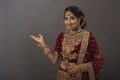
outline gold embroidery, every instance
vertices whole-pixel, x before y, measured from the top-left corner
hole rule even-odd
[[[57,75],[57,80],[81,80],[81,76],[78,75],[81,73],[71,73],[63,70],[59,70],[58,74]]]
[[[89,80],[95,80],[95,77],[93,68],[92,63],[88,63],[88,65],[87,65],[89,68],[88,72],[89,74]]]
[[[85,53],[86,53],[87,47],[88,46],[88,41],[89,41],[89,32],[86,32],[85,30],[84,35],[82,40],[82,43],[81,43],[81,49],[80,49],[79,58],[78,58],[78,64],[80,64],[81,66],[82,71],[84,72],[84,71],[88,71],[88,74],[89,74],[89,80],[95,80],[94,71],[92,66],[92,63],[90,62],[89,63],[83,63],[85,57]],[[83,64],[82,64],[83,63]]]
[[[89,37],[89,32],[85,31],[84,32],[83,37],[81,45],[80,54],[79,52],[78,62],[77,60],[78,64],[83,63],[85,56],[86,51],[87,49]]]

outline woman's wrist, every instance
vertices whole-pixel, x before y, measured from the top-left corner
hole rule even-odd
[[[81,67],[79,63],[78,68],[78,70],[81,71]]]
[[[41,43],[36,44],[38,45],[36,46],[41,47],[42,51],[43,49],[44,54],[48,56],[50,52],[50,48],[48,46],[45,42]]]
[[[41,42],[41,47],[45,47],[47,45],[44,41],[42,44]]]
[[[47,44],[43,44],[45,45],[42,45],[42,47],[44,54],[48,56],[49,53],[50,55],[50,49]]]
[[[47,48],[49,46],[47,44],[43,44],[42,46],[41,44],[42,49]]]
[[[79,64],[79,68],[80,68],[82,72],[87,72],[88,71],[90,66],[88,65],[92,63],[89,62],[87,63],[85,63]]]

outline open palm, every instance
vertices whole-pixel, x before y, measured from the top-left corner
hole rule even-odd
[[[39,36],[35,36],[31,35],[31,38],[35,41],[41,45],[44,45],[44,40],[42,35],[40,34]]]

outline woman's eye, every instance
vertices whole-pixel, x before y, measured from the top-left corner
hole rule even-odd
[[[71,21],[72,20],[76,19],[74,17],[70,17]]]
[[[64,19],[67,20],[69,19],[65,17]]]

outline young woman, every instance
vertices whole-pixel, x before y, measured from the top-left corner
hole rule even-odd
[[[96,41],[95,38],[91,32],[84,30],[84,28],[86,24],[85,16],[83,12],[78,7],[74,6],[70,6],[66,8],[64,14],[64,22],[66,26],[65,30],[67,31],[65,32],[63,32],[58,35],[58,36],[54,50],[52,53],[50,49],[44,40],[43,36],[40,34],[38,37],[36,36],[31,35],[31,38],[37,42],[39,47],[40,45],[44,53],[49,59],[53,64],[57,63],[58,59],[61,58],[61,63],[60,63],[57,75],[57,79],[55,80],[99,80],[99,75],[101,67],[102,69],[103,63],[104,63],[103,58],[100,52]]]

